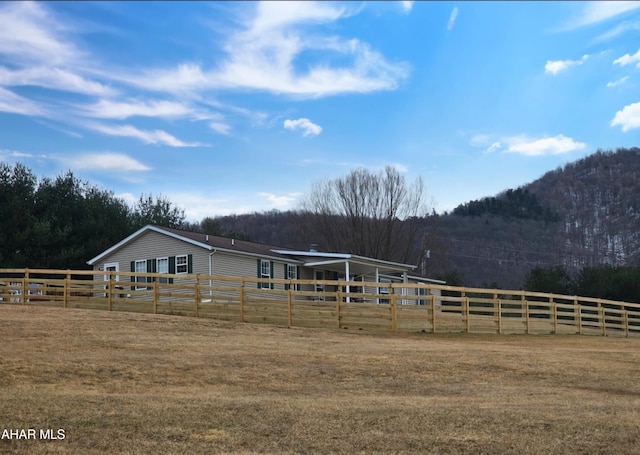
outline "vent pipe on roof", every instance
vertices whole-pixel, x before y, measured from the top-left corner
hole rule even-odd
[[[206,236],[206,240],[208,243],[209,239],[209,237],[207,234]]]
[[[235,244],[235,239],[231,239],[231,245],[234,246]]]
[[[309,251],[312,252],[317,252],[317,250],[318,252],[317,247],[318,249],[317,244],[314,243],[310,245],[310,247]]]

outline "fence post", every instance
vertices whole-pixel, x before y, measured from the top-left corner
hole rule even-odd
[[[292,316],[293,294],[293,280],[289,280],[288,299],[288,325],[289,327],[293,326],[292,320]]]
[[[550,294],[548,299],[549,301],[549,306],[550,318],[552,318],[552,333],[555,334],[557,333],[557,326],[556,309],[554,299],[552,294]]]
[[[625,335],[628,339],[629,335],[629,325],[628,314],[628,310],[624,309],[623,316],[625,332]]]
[[[25,305],[27,301],[28,283],[27,285],[29,278],[29,271],[28,269],[24,269],[24,273],[22,283],[22,289],[21,291],[22,295],[21,304]]]
[[[432,290],[430,290],[430,297],[429,295],[430,300],[432,315],[431,313],[432,319],[432,333],[436,334],[436,313],[435,296],[432,292]]]
[[[599,311],[598,312],[600,317],[602,321],[602,336],[606,336],[606,316],[604,307],[602,305],[602,301],[598,299],[598,303],[597,301]]]
[[[67,273],[64,281],[63,292],[63,308],[68,308],[69,291],[70,293],[69,288],[71,276],[71,274],[70,270],[67,270]]]
[[[470,304],[469,297],[465,297],[464,299],[465,307],[466,318],[465,323],[465,327],[466,333],[470,333]]]
[[[582,329],[581,312],[581,308],[578,301],[578,297],[574,295],[574,311],[577,327],[578,325],[578,332],[581,336],[582,334]]]
[[[337,328],[341,328],[341,306],[343,297],[342,292],[342,287],[338,285],[338,290],[336,293],[336,310]]]
[[[524,292],[523,292],[521,296],[521,304],[522,310],[525,314],[526,334],[530,333],[529,309],[529,302],[526,298],[526,296]]]
[[[395,288],[390,286],[390,293],[391,301],[390,299],[391,311],[391,316],[392,328],[393,332],[397,332],[397,324],[396,303],[397,305],[396,298]]]
[[[199,273],[196,277],[195,287],[194,290],[195,294],[194,298],[195,304],[195,318],[199,317],[200,294],[200,276]]]
[[[240,295],[240,322],[245,322],[244,319],[244,315],[245,291],[246,281],[243,277],[241,280]]]
[[[109,279],[107,287],[108,297],[108,311],[112,311],[113,295],[113,271],[108,271],[109,275]]]
[[[497,301],[498,317],[498,333],[501,334],[502,334],[502,318],[501,303],[501,299],[497,298],[497,294],[494,294],[495,297]]]

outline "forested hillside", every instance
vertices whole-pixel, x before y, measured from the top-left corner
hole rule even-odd
[[[408,220],[423,226],[420,244],[413,245],[416,257],[425,256],[430,265],[424,270],[433,276],[458,280],[466,285],[521,288],[531,268],[561,265],[574,275],[583,267],[603,264],[614,265],[635,265],[640,263],[640,148],[599,151],[585,158],[549,172],[533,182],[497,195],[462,204],[450,213]],[[296,227],[296,214],[292,212],[270,212],[263,214],[236,215],[216,218],[222,228],[247,234],[255,241],[305,249],[316,240]]]
[[[405,220],[417,234],[409,255],[418,272],[434,278],[445,278],[452,284],[514,288],[521,288],[532,269],[560,266],[573,278],[586,267],[605,265],[612,267],[640,265],[640,148],[597,152],[585,158],[549,172],[533,182],[497,195],[461,204],[450,213],[411,217]],[[207,218],[195,223],[184,223],[184,213],[165,198],[141,197],[135,207],[130,207],[110,193],[78,180],[70,172],[54,179],[46,178],[39,181],[25,166],[0,164],[0,264],[4,267],[42,267],[75,268],[84,267],[86,261],[145,224],[151,223],[223,235],[291,248],[308,249],[313,243],[320,250],[331,251],[309,224],[309,214],[298,211],[270,212]]]

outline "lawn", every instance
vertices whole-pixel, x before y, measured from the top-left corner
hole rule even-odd
[[[572,335],[555,336],[439,334],[385,335],[339,330],[305,329],[246,324],[184,317],[98,311],[0,305],[0,430],[36,430],[38,438],[0,440],[0,453],[49,454],[218,454],[327,454],[331,453],[510,454],[637,454],[640,447],[640,340]],[[62,430],[64,439],[41,439],[39,431]]]

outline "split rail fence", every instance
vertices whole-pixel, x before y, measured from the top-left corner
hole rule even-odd
[[[525,291],[458,287],[433,284],[391,283],[321,280],[291,280],[199,275],[177,275],[127,272],[26,269],[0,269],[0,304],[32,305],[190,316],[244,322],[320,328],[326,327],[373,331],[445,333],[457,332],[515,334],[571,334],[613,336],[640,336],[640,304],[592,298]]]

